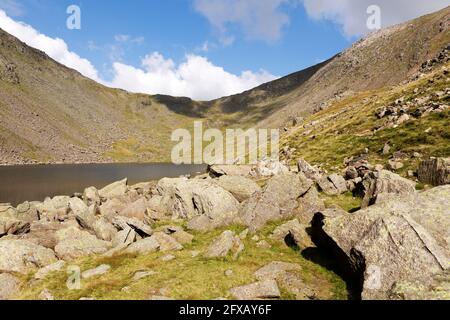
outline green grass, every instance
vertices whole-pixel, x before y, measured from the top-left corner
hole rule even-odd
[[[270,224],[258,234],[260,238],[264,238],[274,246],[270,249],[257,248],[250,235],[245,241],[245,250],[236,261],[230,258],[216,259],[207,259],[200,255],[194,258],[190,255],[193,250],[203,252],[214,239],[226,229],[203,234],[195,233],[195,239],[191,245],[185,246],[184,250],[173,253],[177,259],[167,262],[162,262],[159,258],[168,253],[155,253],[137,256],[133,255],[120,255],[109,258],[101,257],[89,257],[70,263],[81,267],[82,271],[104,264],[109,264],[112,268],[110,272],[102,276],[82,281],[82,290],[68,290],[66,286],[67,275],[65,271],[51,274],[46,279],[31,286],[26,286],[19,299],[36,299],[41,291],[46,287],[57,299],[68,300],[76,300],[82,297],[89,297],[106,300],[115,299],[121,300],[126,299],[141,300],[146,299],[151,295],[166,295],[178,299],[214,299],[219,297],[232,298],[227,291],[233,287],[248,284],[255,281],[254,272],[266,264],[273,261],[282,261],[300,264],[302,269],[299,274],[303,281],[317,292],[318,298],[323,299],[347,299],[348,294],[345,282],[326,266],[322,266],[305,258],[300,251],[290,248],[283,244],[273,242],[268,236],[279,222]],[[154,270],[157,274],[136,282],[131,281],[133,276],[139,270]],[[282,291],[282,299],[294,299],[290,293]],[[244,227],[236,226],[228,228],[237,232],[243,231]],[[232,269],[235,273],[230,277],[225,276],[225,270]],[[29,274],[27,280],[33,277]],[[121,290],[126,287],[127,291]]]

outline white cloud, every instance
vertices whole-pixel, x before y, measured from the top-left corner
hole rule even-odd
[[[187,55],[185,61],[177,66],[171,59],[166,59],[160,54],[156,52],[146,56],[142,61],[142,68],[137,68],[120,63],[113,63],[115,77],[109,84],[114,87],[122,88],[134,92],[143,92],[153,94],[157,93],[178,96],[187,96],[199,100],[209,100],[242,92],[257,86],[263,83],[276,79],[276,77],[263,70],[257,73],[245,71],[239,76],[227,72],[222,68],[214,65],[205,58],[197,55]]]
[[[45,52],[52,58],[60,63],[65,65],[78,71],[85,76],[90,78],[96,81],[100,81],[97,70],[94,67],[88,60],[82,58],[74,52],[69,51],[67,44],[62,39],[49,37],[40,33],[30,26],[21,22],[17,22],[7,16],[4,11],[0,10],[0,28],[13,35],[30,46]]]
[[[177,66],[171,59],[165,59],[159,52],[148,55],[143,59],[141,69],[117,61],[113,62],[113,80],[108,82],[100,78],[96,69],[89,61],[70,51],[67,45],[62,39],[49,37],[40,33],[32,27],[21,22],[17,22],[7,16],[5,12],[0,9],[0,28],[13,35],[32,47],[42,50],[55,60],[78,71],[85,76],[109,86],[136,92],[154,94],[165,94],[177,96],[185,96],[200,100],[207,100],[238,93],[250,89],[268,81],[275,79],[276,77],[263,70],[258,72],[244,71],[240,76],[227,72],[222,68],[213,64],[205,58],[197,55],[187,55],[185,61]],[[137,41],[142,38],[134,38],[123,35],[116,37],[116,41]],[[112,45],[110,54],[120,60],[121,50],[115,51]],[[92,41],[87,44],[90,50],[100,50],[98,46]]]
[[[371,31],[367,27],[367,20],[369,16],[366,9],[371,5],[378,5],[381,10],[381,22],[383,27],[394,25],[446,7],[450,5],[450,0],[303,0],[304,5],[308,15],[316,19],[321,19],[333,21],[341,26],[344,34],[349,37],[367,34]]]
[[[289,24],[289,17],[281,8],[282,5],[291,2],[291,0],[195,0],[194,6],[197,11],[206,17],[212,26],[214,26],[220,35],[220,39],[224,44],[229,45],[234,41],[234,37],[227,34],[229,24],[236,24],[242,27],[247,38],[257,40],[261,40],[271,42],[278,40],[281,36],[283,28]]]

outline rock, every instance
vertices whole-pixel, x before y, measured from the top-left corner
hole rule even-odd
[[[280,162],[275,160],[267,159],[268,160],[263,160],[259,161],[255,167],[254,166],[251,172],[251,176],[256,177],[269,177],[289,173],[290,170],[287,166]]]
[[[262,191],[254,194],[242,207],[239,215],[246,226],[253,232],[263,227],[267,222],[282,219],[290,216],[294,209],[298,207],[297,199],[309,191],[314,183],[301,174],[299,175],[292,173],[287,174],[278,175],[270,179]]]
[[[96,220],[96,218],[94,214],[90,211],[88,207],[81,199],[77,198],[71,198],[68,205],[69,207],[70,213],[74,215],[77,221],[80,225],[83,228],[89,230],[93,230],[93,226]]]
[[[26,240],[0,240],[0,270],[3,272],[16,272],[24,274],[35,269],[47,266],[57,261],[55,254],[52,250],[38,245]]]
[[[144,220],[145,214],[147,210],[147,204],[146,199],[142,197],[143,198],[140,198],[136,201],[129,205],[123,210],[119,213],[122,216],[130,218],[135,218],[140,220]]]
[[[62,270],[62,269],[66,264],[66,262],[61,260],[42,268],[37,271],[34,276],[35,279],[42,280],[46,278],[48,274]]]
[[[189,224],[189,229],[199,230],[199,227],[209,230],[233,223],[239,210],[239,202],[234,198],[232,194],[210,181],[204,180],[167,179],[162,179],[158,184],[157,190],[163,197],[162,202],[165,208],[165,214],[170,216],[174,219],[183,218],[195,221]],[[201,219],[199,223],[196,219]]]
[[[247,237],[249,233],[249,229],[248,228],[246,229],[239,234],[239,238],[242,240],[245,240]]]
[[[234,274],[233,270],[229,269],[227,270],[226,270],[224,274],[226,275],[224,276],[230,277],[234,275]]]
[[[297,166],[298,170],[299,173],[303,173],[307,178],[315,182],[321,179],[322,175],[320,171],[317,167],[314,167],[307,162],[303,159],[299,159],[297,162]]]
[[[58,222],[53,222],[37,221],[32,223],[30,229],[30,233],[25,236],[25,239],[32,241],[41,246],[54,250],[54,249],[58,242],[56,235],[56,231],[70,227],[78,227],[79,224],[75,221],[70,221],[62,223]]]
[[[275,280],[266,280],[251,284],[234,288],[230,290],[231,295],[238,300],[246,300],[269,299],[275,299],[280,298],[281,294],[277,284]]]
[[[131,218],[120,216],[115,216],[117,217],[113,218],[112,224],[117,228],[120,230],[125,230],[123,229],[131,228],[140,236],[144,238],[152,235],[153,231],[151,227],[136,218]]]
[[[328,195],[339,195],[344,193],[348,191],[345,179],[341,176],[336,174],[332,174],[332,175],[323,178],[318,181],[317,182],[318,185],[321,191]]]
[[[90,206],[94,204],[99,205],[101,204],[101,201],[99,191],[94,187],[89,187],[84,190],[82,197],[87,206]]]
[[[306,226],[303,225],[296,219],[293,220],[288,222],[276,228],[273,232],[271,236],[274,240],[284,243],[290,246],[294,245],[301,249],[304,249],[313,246],[312,242],[309,236],[306,231]]]
[[[155,232],[152,237],[153,238],[159,243],[159,250],[164,252],[167,251],[171,251],[182,250],[183,246],[174,239],[173,237],[166,234],[162,232]]]
[[[129,187],[131,191],[132,190],[136,190],[137,191],[139,195],[145,195],[143,196],[151,195],[152,191],[156,186],[156,183],[152,181],[148,182],[145,182],[139,183]]]
[[[423,183],[428,184],[435,186],[450,184],[450,158],[431,158],[431,159],[423,161],[420,163],[418,171],[418,177],[419,181]]]
[[[312,186],[307,192],[298,199],[298,207],[295,209],[294,214],[299,220],[302,224],[309,225],[315,213],[316,213],[326,208],[325,207],[324,201],[320,199],[319,194],[315,186]]]
[[[336,217],[324,218],[318,215],[313,222],[313,240],[320,247],[328,250],[333,253],[340,264],[343,272],[356,283],[362,283],[361,291],[363,299],[389,299],[391,288],[400,281],[426,283],[428,279],[449,269],[450,253],[450,239],[448,231],[450,230],[450,186],[443,186],[420,193],[414,194],[406,194],[391,198],[351,215],[343,215]]]
[[[28,202],[28,201],[18,205],[16,210],[15,217],[19,220],[30,223],[34,222],[39,220],[39,215],[36,206],[37,203],[33,202]]]
[[[194,238],[194,236],[182,230],[180,230],[171,234],[171,235],[176,241],[182,245],[191,244]]]
[[[302,270],[301,266],[300,266],[296,264],[276,261],[274,261],[256,271],[255,273],[256,279],[260,281],[269,280],[277,280],[277,279],[279,275],[288,271],[300,271]]]
[[[7,215],[3,215],[1,216],[0,217],[0,238],[6,235],[22,235],[28,233],[30,230],[30,223],[23,221],[18,220],[14,218],[6,216]]]
[[[359,174],[356,168],[352,166],[350,166],[346,168],[345,173],[345,179],[347,180],[351,180],[355,179],[359,177]]]
[[[211,176],[214,177],[220,177],[225,175],[234,176],[241,176],[245,177],[250,175],[252,168],[252,166],[248,165],[213,165],[208,167],[208,171]]]
[[[118,231],[117,230],[106,218],[102,217],[99,217],[94,223],[92,227],[93,231],[98,239],[106,241],[112,241],[115,237]]]
[[[375,203],[381,194],[390,194],[399,195],[413,193],[417,190],[415,190],[416,183],[410,180],[403,178],[396,174],[386,170],[384,170],[377,172],[373,172],[367,175],[361,183],[357,187],[356,193],[361,195],[364,197],[362,205],[362,209]]]
[[[128,180],[127,179],[123,179],[123,180],[115,182],[105,187],[98,191],[99,194],[102,199],[110,199],[118,197],[123,196],[125,195],[128,189],[127,184]]]
[[[383,148],[382,153],[383,155],[387,155],[390,154],[391,148],[391,146],[387,143],[386,143]]]
[[[99,276],[105,274],[110,271],[111,267],[110,265],[104,264],[92,269],[88,270],[83,272],[81,275],[83,279],[86,279]]]
[[[447,270],[440,274],[430,277],[428,281],[400,281],[394,284],[393,288],[390,290],[389,297],[390,300],[443,300],[447,301],[450,300],[450,272]]]
[[[233,176],[225,175],[216,180],[213,181],[222,188],[229,192],[240,202],[242,202],[248,199],[256,192],[260,191],[261,189],[258,184],[248,178],[240,176]]]
[[[388,169],[391,170],[396,171],[404,167],[404,164],[401,162],[392,159],[388,161]]]
[[[161,261],[164,262],[168,262],[173,260],[177,258],[173,255],[169,254],[170,255],[166,255],[160,258]]]
[[[162,220],[166,217],[165,216],[166,209],[163,202],[163,197],[159,195],[154,195],[147,203],[147,210],[145,214],[144,221],[149,225],[151,225],[156,222]]]
[[[125,248],[127,247],[136,241],[137,237],[137,233],[130,227],[128,227],[118,232],[113,239],[112,242],[113,247],[121,248]]]
[[[69,206],[69,202],[71,198],[67,196],[57,196],[51,199],[47,199],[42,203],[36,204],[36,208],[38,212],[39,216],[41,220],[54,221],[64,221],[67,217]]]
[[[63,260],[70,261],[85,256],[97,254],[102,254],[108,251],[111,247],[111,243],[98,239],[88,232],[77,229],[79,228],[70,227],[72,228],[63,229],[56,232],[58,243],[55,247],[55,251],[58,257]]]
[[[129,203],[125,202],[125,203],[120,200],[116,198],[112,198],[114,199],[109,199],[100,206],[99,207],[99,211],[102,216],[107,217],[113,217],[117,215],[121,212],[127,207]]]
[[[206,258],[210,258],[227,257],[231,252],[233,259],[237,259],[240,253],[244,250],[244,246],[242,242],[239,237],[235,235],[234,231],[225,231],[210,245],[205,254]]]
[[[17,294],[19,293],[20,285],[20,280],[14,276],[10,274],[6,273],[0,273],[0,301],[3,301],[11,299]]]
[[[150,270],[148,271],[139,271],[135,273],[132,279],[134,281],[138,281],[145,278],[152,276],[157,274],[157,272]]]
[[[256,243],[256,247],[262,249],[271,249],[272,247],[266,240],[262,240]]]
[[[149,298],[149,300],[158,301],[167,301],[176,300],[170,297],[157,295],[151,295]]]
[[[143,239],[129,245],[127,249],[125,251],[126,253],[135,254],[145,254],[153,252],[155,252],[160,248],[160,244],[159,243],[154,236],[149,238]]]

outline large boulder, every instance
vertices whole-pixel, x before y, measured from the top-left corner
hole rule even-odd
[[[36,208],[39,214],[40,219],[42,220],[44,219],[48,221],[55,221],[59,220],[60,221],[66,219],[68,214],[70,197],[66,196],[57,196],[51,199],[47,198],[43,203],[36,204]]]
[[[272,233],[271,238],[277,241],[285,244],[289,246],[296,246],[301,249],[305,249],[313,246],[309,235],[306,230],[306,226],[301,224],[298,219],[294,219],[283,224],[277,227]]]
[[[160,251],[164,252],[182,250],[183,246],[179,243],[172,237],[162,232],[155,232],[151,237],[144,239],[138,241],[132,244],[126,249],[125,253],[140,254],[144,254],[152,252]]]
[[[394,195],[407,195],[415,192],[416,183],[415,182],[402,177],[392,172],[385,170],[369,172],[357,187],[356,193],[363,196],[362,209],[377,202],[378,197],[381,195],[386,196],[387,194]]]
[[[312,180],[316,182],[323,178],[320,169],[311,165],[306,161],[304,159],[300,159],[297,162],[298,173],[303,173],[307,178]]]
[[[146,198],[142,197],[130,204],[124,209],[119,213],[122,217],[123,216],[131,218],[136,218],[140,220],[144,220],[145,215],[147,208],[147,203]]]
[[[27,201],[17,206],[16,213],[15,217],[19,220],[31,223],[31,222],[38,221],[39,219],[39,215],[36,206],[37,202],[29,202]]]
[[[419,181],[423,183],[428,184],[435,186],[450,184],[450,158],[431,158],[431,159],[423,161],[420,163],[418,171],[418,177]]]
[[[298,199],[312,188],[313,182],[301,174],[287,173],[288,174],[277,175],[270,179],[262,191],[254,193],[252,197],[247,201],[243,205],[239,215],[243,222],[253,232],[263,227],[267,222],[277,220],[284,219],[292,215],[294,209],[298,208]]]
[[[151,227],[140,220],[139,219],[120,216],[116,216],[112,221],[112,224],[119,230],[125,230],[129,228],[132,228],[139,236],[143,238],[151,236],[153,233],[153,231]]]
[[[266,280],[234,288],[230,290],[231,295],[238,300],[248,300],[271,299],[275,299],[280,298],[281,294],[276,281],[274,280]]]
[[[16,277],[10,274],[6,273],[0,273],[0,301],[8,300],[12,298],[17,294],[19,293],[20,285],[20,280]]]
[[[69,261],[85,256],[105,253],[111,247],[111,243],[106,241],[100,240],[96,237],[88,232],[71,226],[70,228],[62,229],[56,232],[58,243],[55,247],[55,251],[58,257],[62,260]]]
[[[99,190],[98,191],[99,196],[103,199],[111,199],[117,197],[124,196],[126,193],[128,189],[127,185],[128,181],[127,179],[123,179],[123,180],[115,182]]]
[[[229,192],[240,202],[242,202],[248,199],[256,192],[261,190],[260,186],[252,180],[248,178],[240,176],[233,176],[225,175],[214,181],[218,185]]]
[[[317,183],[321,191],[328,195],[339,195],[344,193],[348,191],[347,186],[345,179],[341,176],[337,174],[333,174],[327,177],[324,177],[318,180]]]
[[[0,269],[4,272],[11,272],[26,273],[35,269],[40,268],[53,263],[57,261],[55,254],[52,250],[38,245],[32,242],[25,240],[0,240]]]
[[[101,204],[101,201],[99,191],[94,187],[88,187],[90,188],[86,188],[83,193],[83,199],[86,204],[86,205],[90,206],[94,204],[99,205]]]
[[[71,220],[66,222],[53,222],[37,221],[32,223],[30,228],[30,232],[24,236],[24,238],[37,244],[42,246],[53,250],[58,242],[56,235],[56,231],[70,227],[78,227],[78,222]]]
[[[194,219],[203,216],[203,219],[208,222],[207,230],[232,223],[238,212],[239,208],[239,202],[234,198],[232,194],[210,181],[204,180],[170,179],[165,178],[158,182],[157,190],[162,197],[161,205],[164,209],[166,215],[172,216],[172,218]],[[194,221],[191,226],[196,226]]]
[[[244,245],[239,237],[235,235],[236,234],[232,231],[229,230],[222,233],[208,248],[205,254],[206,258],[214,258],[225,257],[231,254],[233,259],[237,259],[239,255],[244,249]]]
[[[0,238],[6,235],[22,235],[29,232],[30,230],[30,223],[24,221],[18,220],[14,218],[3,215],[4,216],[0,216]]]
[[[283,163],[279,161],[270,159],[265,159],[267,160],[262,160],[257,163],[253,168],[251,172],[251,176],[259,178],[264,177],[269,177],[273,176],[286,174],[290,171],[288,167]]]
[[[429,190],[422,193],[410,194],[387,198],[375,205],[360,211],[356,214],[332,215],[326,216],[319,212],[314,218],[312,232],[314,242],[320,247],[330,250],[340,263],[343,270],[352,281],[361,284],[362,299],[388,299],[392,288],[400,282],[410,282],[427,283],[429,278],[448,270],[450,266],[450,185]]]

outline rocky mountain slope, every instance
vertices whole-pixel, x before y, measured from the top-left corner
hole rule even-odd
[[[78,73],[57,63],[40,51],[31,48],[0,29],[0,164],[43,162],[164,161],[170,160],[170,134],[174,128],[191,128],[194,119],[202,119],[210,126],[222,128],[237,126],[284,127],[288,123],[328,108],[331,104],[369,90],[378,90],[401,83],[418,72],[423,62],[436,56],[450,41],[449,25],[450,7],[436,13],[378,32],[355,44],[351,48],[323,63],[264,85],[244,93],[207,102],[197,102],[187,98],[133,94],[120,90],[107,88],[83,77]]]

